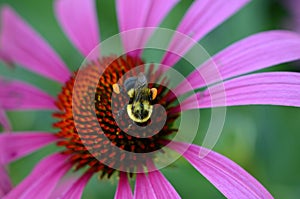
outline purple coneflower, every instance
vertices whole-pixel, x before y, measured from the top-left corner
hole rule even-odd
[[[6,6],[1,9],[1,56],[4,61],[18,64],[38,74],[61,83],[62,90],[57,97],[53,97],[34,86],[21,81],[0,79],[0,103],[5,110],[34,110],[51,109],[57,121],[53,126],[58,129],[57,133],[33,132],[2,133],[0,137],[0,162],[3,166],[55,141],[62,151],[52,154],[40,161],[26,178],[10,191],[9,185],[4,194],[6,199],[25,198],[80,198],[87,183],[93,175],[108,176],[119,174],[119,182],[114,198],[180,198],[180,196],[160,171],[155,169],[155,157],[136,160],[135,155],[129,156],[125,153],[119,153],[109,150],[112,144],[127,152],[142,154],[160,149],[168,143],[168,135],[177,133],[172,124],[180,115],[180,111],[217,106],[230,106],[254,104],[266,104],[292,106],[300,106],[300,74],[286,72],[274,72],[244,75],[250,72],[300,58],[300,36],[286,31],[272,31],[256,34],[236,43],[213,56],[212,60],[217,63],[221,63],[218,69],[222,79],[228,80],[223,83],[226,93],[226,104],[223,99],[222,90],[215,89],[212,94],[206,89],[180,103],[180,108],[175,105],[171,90],[159,85],[157,91],[156,102],[164,107],[167,113],[166,124],[158,133],[151,137],[141,138],[128,135],[115,122],[111,105],[111,96],[114,91],[113,85],[127,72],[146,62],[141,56],[141,50],[118,57],[111,56],[92,61],[84,67],[84,72],[89,78],[81,79],[81,86],[75,97],[73,91],[78,72],[71,73],[59,57],[41,37],[10,8]],[[239,166],[222,155],[199,146],[186,143],[174,142],[168,147],[180,154],[189,162],[223,194],[229,198],[272,198],[271,194],[255,179]],[[56,0],[55,5],[56,16],[65,33],[83,55],[87,56],[100,42],[94,0]],[[176,30],[197,41],[246,4],[249,0],[198,0],[193,3]],[[157,27],[178,0],[147,0],[143,1],[117,0],[117,9],[120,31],[146,27]],[[214,75],[209,81],[199,78],[199,74],[209,76],[211,71],[208,64],[204,64],[186,78],[194,90],[215,83]],[[65,174],[74,168],[85,172],[79,177],[64,181]],[[161,63],[171,67],[178,61],[178,57],[167,53]],[[137,38],[130,40],[123,38],[124,49],[128,49],[142,41]],[[96,83],[97,91],[93,99],[86,97],[90,95],[89,84]],[[182,83],[176,89],[176,94],[183,94],[188,92],[186,84]],[[175,45],[179,42],[174,40],[169,47],[186,52],[191,46],[184,48]],[[74,104],[80,104],[76,113],[83,116],[74,123]],[[133,194],[129,182],[128,177],[136,178]],[[92,102],[95,108],[96,118],[91,115],[89,108]],[[199,157],[200,150],[208,152],[204,158]],[[99,68],[105,69],[99,80],[98,72]],[[128,117],[125,113],[123,122],[127,127]],[[1,178],[1,191],[7,185]],[[120,99],[119,106],[123,106],[122,95],[117,95]],[[113,159],[110,165],[102,163],[108,159]],[[16,103],[15,98],[22,99],[21,103]],[[212,95],[216,101],[211,102]],[[138,72],[131,75],[137,76]],[[135,175],[134,170],[138,171]]]

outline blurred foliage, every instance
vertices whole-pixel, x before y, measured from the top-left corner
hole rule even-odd
[[[299,122],[300,116],[300,108],[272,106],[246,106],[242,107],[229,107],[223,133],[214,150],[227,156],[247,170],[256,178],[277,198],[284,198],[295,199],[300,197],[300,160],[299,156],[300,146]],[[234,42],[257,32],[274,29],[283,28],[283,22],[290,16],[287,9],[283,6],[284,1],[266,0],[253,0],[252,2],[208,35],[200,42],[210,54],[214,54]],[[9,4],[48,41],[73,71],[80,65],[82,58],[78,52],[66,38],[55,19],[52,0],[28,0],[24,1],[14,0],[0,0],[1,5]],[[199,174],[184,159],[179,159],[175,164],[162,170],[183,198],[225,198],[205,179]],[[54,131],[51,126],[53,120],[50,112],[45,111],[41,112],[29,111],[25,112],[10,112],[9,115],[15,131],[28,131],[33,130]],[[118,33],[117,21],[114,1],[98,0],[97,5],[102,40]],[[8,69],[1,63],[0,71],[2,76],[19,79],[32,83],[54,95],[61,91],[58,84],[20,68]],[[15,184],[25,177],[40,159],[54,150],[57,150],[55,146],[50,146],[14,163],[10,167],[10,173]],[[83,198],[113,198],[116,186],[117,179],[99,181],[96,176],[90,181]],[[176,6],[160,26],[175,29],[182,16],[192,1],[188,0],[183,0]],[[209,110],[201,110],[201,128],[194,142],[200,145],[209,121],[210,114]],[[283,64],[267,70],[299,71],[299,67],[294,64]]]

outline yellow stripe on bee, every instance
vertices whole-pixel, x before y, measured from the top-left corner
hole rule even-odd
[[[132,89],[134,88],[130,89],[127,93],[130,98],[133,98],[134,96],[134,89]]]
[[[132,106],[132,104],[128,104],[127,106],[127,110],[128,116],[131,117],[129,118],[135,122],[140,123],[142,123],[147,122],[150,118],[153,110],[153,106],[148,103],[144,103],[144,109],[148,111],[148,115],[144,118],[142,119],[138,118],[133,114],[132,109],[133,104]],[[136,111],[140,109],[141,108],[137,108],[140,106],[137,106]]]

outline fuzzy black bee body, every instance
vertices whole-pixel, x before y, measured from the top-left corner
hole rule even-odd
[[[138,124],[141,124],[147,122],[150,118],[153,111],[153,101],[156,97],[157,93],[157,89],[153,88],[148,88],[148,82],[144,74],[143,73],[139,73],[137,77],[131,77],[125,80],[124,85],[124,87],[130,99],[129,98],[129,103],[127,104],[126,109],[128,115],[131,120]],[[115,86],[113,86],[115,92],[119,91],[119,87]]]

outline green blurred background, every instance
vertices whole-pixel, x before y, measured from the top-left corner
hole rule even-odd
[[[299,155],[300,147],[300,109],[291,107],[267,106],[244,106],[242,107],[229,107],[223,132],[214,150],[225,155],[243,167],[256,178],[277,198],[285,198],[295,199],[300,197],[300,159]],[[253,0],[252,2],[212,32],[200,42],[209,53],[213,54],[234,42],[254,33],[267,30],[285,28],[292,21],[292,16],[284,5],[285,1],[265,0]],[[83,59],[63,34],[55,19],[52,0],[28,0],[24,1],[14,0],[0,0],[1,5],[9,4],[44,37],[59,54],[71,69],[76,70]],[[175,164],[162,170],[183,198],[225,198],[206,179],[199,174],[184,159],[179,159]],[[56,131],[50,127],[53,121],[50,111],[12,112],[8,113],[15,131],[29,131],[33,130],[46,131]],[[20,79],[32,83],[55,96],[60,90],[59,85],[18,67],[11,69],[6,69],[2,63],[0,67],[1,76]],[[102,40],[118,33],[114,1],[98,0],[97,5]],[[9,170],[15,184],[25,177],[40,159],[54,150],[57,150],[55,146],[50,146],[10,165]],[[116,178],[98,181],[96,175],[89,183],[84,193],[84,198],[113,198],[117,182]],[[188,7],[193,2],[190,0],[183,0],[172,11],[161,26],[174,29]],[[200,145],[210,116],[208,110],[201,110],[201,127],[194,142]],[[300,71],[300,64],[292,63],[274,67],[269,70]]]

